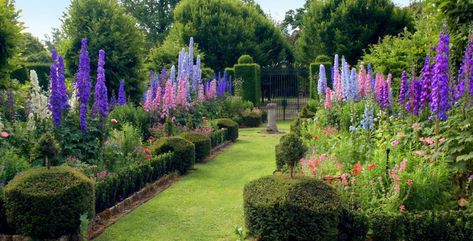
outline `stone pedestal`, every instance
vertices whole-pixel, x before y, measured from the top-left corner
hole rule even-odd
[[[276,123],[276,110],[277,104],[275,103],[271,103],[267,104],[267,131],[270,132],[278,132],[277,126]]]

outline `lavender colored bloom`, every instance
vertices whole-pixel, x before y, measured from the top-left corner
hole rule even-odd
[[[124,84],[124,80],[121,80],[120,83],[118,95],[118,104],[121,106],[125,105],[126,103],[125,89]]]
[[[95,94],[94,111],[99,114],[100,117],[106,118],[108,115],[109,110],[107,92],[107,88],[105,84],[105,71],[103,67],[104,67],[105,63],[105,54],[104,50],[99,50],[99,54],[97,74],[97,81],[95,87]]]
[[[412,79],[407,94],[407,100],[405,103],[404,108],[409,112],[414,115],[418,115],[421,108],[421,100],[420,102],[421,97],[421,93],[422,85],[421,81],[420,81],[416,79]]]
[[[430,106],[433,117],[438,118],[441,120],[445,120],[449,117],[446,115],[446,111],[451,108],[449,101],[449,68],[448,64],[449,50],[448,48],[449,44],[449,35],[444,31],[440,33],[440,39],[436,51],[436,62],[434,66],[434,72],[432,85],[431,100]]]
[[[175,83],[176,81],[176,70],[174,64],[171,68],[170,73],[170,79],[172,83]]]
[[[87,48],[87,39],[83,38],[81,42],[81,47],[79,61],[79,69],[77,74],[77,78],[78,98],[80,105],[80,125],[83,132],[87,132],[87,107],[89,102],[91,85],[90,80],[90,69],[89,56]]]
[[[403,71],[402,74],[400,89],[398,100],[398,102],[400,105],[404,104],[406,96],[407,88],[407,78],[406,71]]]
[[[371,87],[373,93],[375,93],[374,88],[375,90],[375,76],[373,74],[373,70],[371,65],[370,62],[367,66],[369,77],[370,75],[370,81],[369,79]]]
[[[351,71],[350,77],[348,81],[347,88],[347,100],[352,101],[353,101],[357,98],[358,88],[358,82],[357,77],[356,68],[352,68]]]
[[[50,67],[50,87],[49,110],[51,111],[53,119],[53,122],[55,126],[59,126],[61,123],[62,114],[63,106],[61,93],[59,92],[58,85],[58,71],[57,52],[53,49],[52,51],[51,49],[52,59],[52,64]]]
[[[421,82],[422,85],[421,94],[420,100],[421,104],[421,109],[428,105],[431,100],[431,91],[432,73],[430,61],[430,57],[426,55],[424,65],[422,69]]]
[[[473,40],[471,40],[471,36],[469,41],[468,41],[463,60],[462,64],[459,71],[458,79],[458,83],[455,89],[454,97],[454,101],[459,99],[464,95],[465,89],[469,89],[469,95],[473,97]]]
[[[325,95],[325,91],[327,87],[327,82],[326,73],[324,65],[321,64],[319,68],[319,78],[317,88],[318,93],[319,97],[323,96]],[[321,100],[323,99],[321,98],[320,98]]]
[[[109,105],[110,110],[114,109],[117,104],[117,98],[116,100],[115,95],[113,91],[111,98],[110,96]]]
[[[386,83],[381,83],[380,93],[379,100],[380,107],[386,109],[390,107],[389,90],[388,91],[389,86],[388,83],[384,82]]]
[[[370,130],[373,129],[374,123],[374,109],[372,105],[366,103],[362,119],[360,125],[361,123],[362,128],[366,130]]]

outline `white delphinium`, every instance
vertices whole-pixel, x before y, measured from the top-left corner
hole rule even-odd
[[[33,70],[30,71],[30,76],[31,86],[32,86],[30,94],[31,100],[31,111],[38,120],[42,120],[46,119],[50,117],[50,112],[48,106],[48,96],[44,93],[46,92],[42,91],[40,86],[39,85],[38,78],[36,72]]]
[[[27,130],[32,131],[36,129],[36,127],[35,118],[33,113],[29,113],[28,115],[27,126]]]
[[[68,103],[70,107],[70,112],[74,113],[77,109],[78,105],[79,107],[78,97],[77,93],[78,93],[76,84],[74,83],[72,86],[72,94],[69,100],[68,99]]]

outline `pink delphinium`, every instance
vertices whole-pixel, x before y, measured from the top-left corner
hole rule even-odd
[[[359,76],[358,88],[359,90],[360,98],[364,98],[369,92],[369,83],[367,74],[363,62],[360,67]]]
[[[187,82],[184,78],[178,81],[178,89],[176,99],[176,106],[186,108],[188,107],[187,94]]]
[[[156,95],[153,101],[153,109],[154,111],[158,111],[161,106],[162,93],[162,89],[161,86],[158,86],[157,88]]]
[[[166,82],[165,92],[163,98],[162,109],[161,118],[164,118],[166,117],[171,113],[169,112],[175,108],[174,97],[174,87],[170,80]]]
[[[331,107],[331,89],[329,88],[326,89],[325,102],[325,109],[330,109]]]
[[[339,74],[337,75],[335,75],[334,82],[334,90],[335,94],[334,96],[336,101],[341,102],[343,99],[343,88],[341,79],[341,75]]]
[[[210,100],[215,99],[217,96],[217,82],[215,79],[211,81],[210,84],[209,88],[207,92],[207,99]]]
[[[148,90],[146,94],[146,99],[144,105],[144,109],[149,112],[150,110],[151,112],[152,106],[152,91],[150,90]]]
[[[202,84],[199,85],[198,96],[198,101],[200,102],[204,102],[205,100],[204,85]]]

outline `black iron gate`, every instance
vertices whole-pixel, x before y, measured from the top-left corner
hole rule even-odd
[[[297,117],[298,113],[306,104],[309,98],[309,91],[308,70],[303,68],[271,66],[262,68],[261,75],[261,101],[265,107],[268,102],[277,103],[277,119],[280,120],[293,119]]]

